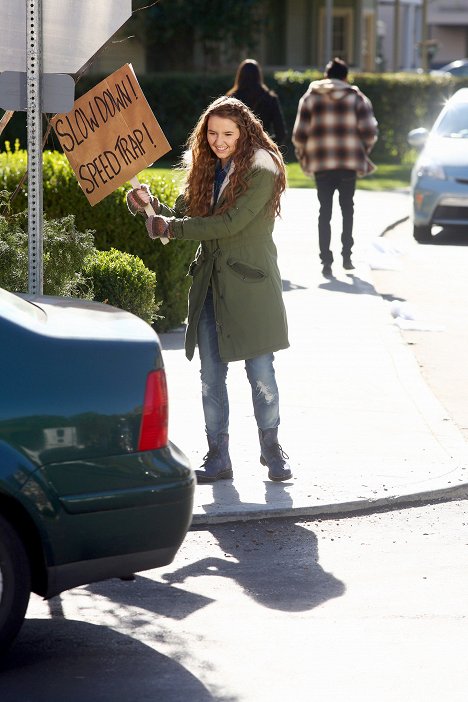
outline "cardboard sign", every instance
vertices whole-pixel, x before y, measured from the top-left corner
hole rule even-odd
[[[91,205],[95,204],[167,153],[171,148],[154,115],[139,85],[131,65],[126,64],[77,100],[69,113],[56,115],[51,121],[60,143],[83,190]]]

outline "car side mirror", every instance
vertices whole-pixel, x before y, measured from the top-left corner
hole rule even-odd
[[[423,147],[427,140],[429,133],[427,129],[423,128],[418,128],[409,132],[407,138],[409,144],[413,147],[419,149]]]

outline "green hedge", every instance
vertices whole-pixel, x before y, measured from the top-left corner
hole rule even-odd
[[[142,216],[133,217],[128,211],[125,200],[125,193],[129,186],[119,188],[95,206],[91,207],[78,184],[75,176],[65,156],[57,152],[45,151],[43,162],[43,192],[44,212],[48,218],[61,218],[73,212],[78,230],[95,230],[95,242],[98,249],[103,250],[116,249],[139,257],[148,268],[156,273],[156,298],[161,301],[155,326],[161,332],[181,324],[185,320],[189,281],[186,274],[197,243],[177,241],[164,246],[158,241],[153,241],[148,237]],[[26,152],[20,151],[0,153],[0,189],[12,193],[26,170]],[[146,179],[154,194],[169,205],[173,204],[180,189],[174,178],[168,180],[150,174]],[[27,207],[26,186],[13,201],[14,212],[20,212]]]
[[[468,79],[414,74],[356,74],[349,77],[372,101],[380,129],[380,138],[374,150],[374,159],[383,162],[402,161],[409,152],[406,136],[408,131],[419,126],[430,127],[444,100],[452,94],[457,87],[468,86]],[[172,151],[165,160],[176,161],[179,157],[188,135],[193,128],[200,114],[212,99],[224,93],[232,86],[233,75],[163,74],[145,74],[138,77],[140,84],[172,147]],[[322,77],[320,73],[309,71],[304,72],[284,71],[265,76],[266,83],[279,94],[290,135],[291,135],[299,100],[307,88],[310,81]],[[13,142],[18,136],[22,147],[26,146],[24,113],[15,115],[0,138],[0,149],[4,138]],[[83,76],[77,86],[77,97],[84,94],[105,76]],[[292,146],[288,145],[285,155],[288,160],[295,160]],[[58,149],[58,140],[52,135],[49,142],[50,148]]]
[[[445,100],[459,87],[468,85],[468,81],[449,77],[436,77],[431,75],[398,73],[394,74],[351,74],[350,78],[372,101],[379,125],[380,137],[373,153],[374,159],[386,162],[400,162],[410,151],[407,141],[407,131],[420,126],[430,127]],[[139,77],[139,82],[173,149],[171,155],[173,163],[179,158],[184,145],[200,114],[213,99],[225,93],[232,85],[233,75],[212,75],[148,74]],[[265,76],[265,81],[279,96],[285,116],[289,137],[291,136],[299,100],[311,81],[322,78],[322,74],[312,71],[284,71]],[[78,93],[83,94],[104,77],[81,79]],[[286,160],[296,160],[292,145],[288,144],[285,153]]]

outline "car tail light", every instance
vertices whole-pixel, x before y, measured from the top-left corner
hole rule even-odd
[[[139,451],[153,450],[168,445],[168,399],[166,379],[164,368],[159,370],[150,372],[147,377],[138,448]]]

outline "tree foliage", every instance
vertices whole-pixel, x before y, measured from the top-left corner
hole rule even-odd
[[[131,29],[143,40],[147,49],[149,69],[163,70],[169,68],[182,69],[192,63],[195,40],[199,41],[202,48],[206,68],[216,63],[221,46],[231,52],[229,59],[237,60],[239,50],[243,48],[250,50],[256,46],[265,15],[265,0],[161,0],[156,4],[148,6],[148,0],[135,0],[132,19],[126,26],[126,30]]]

